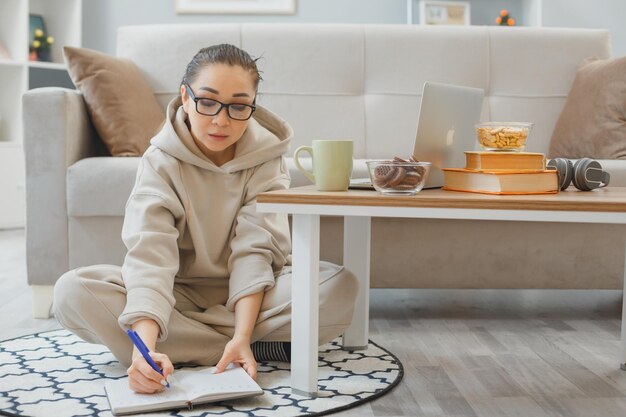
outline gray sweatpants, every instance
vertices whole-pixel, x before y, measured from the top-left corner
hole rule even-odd
[[[126,305],[126,293],[119,266],[107,265],[96,265],[74,269],[64,274],[57,282],[54,289],[54,312],[61,325],[87,342],[106,345],[120,362],[126,366],[131,364],[132,343],[118,323],[118,318]],[[225,344],[234,336],[235,314],[226,309],[225,304],[228,297],[228,290],[226,281],[223,287],[183,284],[174,284],[175,307],[167,324],[169,334],[166,340],[156,343],[157,351],[167,354],[174,364],[187,363],[202,365],[215,365],[221,357]],[[325,262],[320,262],[319,312],[319,345],[323,344],[341,335],[351,322],[358,282],[347,269]],[[291,269],[286,268],[276,280],[276,285],[265,293],[258,319],[253,334],[253,341],[289,341],[291,336]]]

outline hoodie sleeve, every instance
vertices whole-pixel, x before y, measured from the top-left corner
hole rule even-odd
[[[256,211],[256,195],[263,192],[288,188],[290,181],[289,175],[284,161],[282,157],[267,162],[256,168],[248,182],[243,204],[238,213],[234,237],[231,242],[231,248],[232,252],[228,262],[228,266],[230,274],[229,287],[229,296],[226,306],[230,311],[234,311],[236,302],[241,298],[273,287],[275,282],[275,274],[279,272],[288,261],[291,247],[288,219],[286,214],[260,213]]]
[[[118,320],[121,327],[127,329],[138,320],[148,318],[155,320],[160,328],[158,340],[163,342],[167,337],[167,326],[175,301],[173,293],[174,278],[179,268],[179,255],[177,239],[180,233],[176,227],[177,220],[183,217],[184,209],[172,188],[165,179],[161,177],[144,157],[141,162],[135,187],[126,205],[125,218],[122,231],[122,238],[128,250],[122,269],[122,276],[127,292],[126,305]]]

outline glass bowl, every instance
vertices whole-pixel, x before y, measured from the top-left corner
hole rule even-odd
[[[382,194],[397,195],[413,195],[419,192],[423,188],[431,166],[430,162],[402,162],[390,160],[373,160],[366,161],[371,181],[377,191]]]
[[[534,124],[529,122],[483,122],[475,125],[477,138],[482,149],[488,151],[497,151],[520,152],[524,150],[528,138]]]

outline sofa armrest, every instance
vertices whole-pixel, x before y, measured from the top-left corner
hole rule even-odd
[[[605,171],[607,171],[610,175],[610,179],[609,186],[620,187],[626,187],[626,160],[622,159],[616,159],[606,160],[597,160],[601,165]]]
[[[26,170],[26,222],[27,268],[28,284],[33,285],[53,285],[60,276],[68,270],[68,221],[66,197],[66,178],[67,168],[78,160],[98,153],[100,145],[86,110],[82,95],[78,91],[51,87],[31,90],[24,94],[23,103],[24,142]]]

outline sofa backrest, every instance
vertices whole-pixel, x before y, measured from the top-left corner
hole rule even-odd
[[[318,139],[349,138],[355,140],[355,158],[383,158],[396,155],[409,157],[414,140],[423,82],[432,81],[478,87],[486,90],[481,119],[499,121],[533,121],[536,125],[527,145],[527,151],[547,152],[551,134],[580,62],[589,57],[609,58],[610,54],[609,31],[588,29],[514,28],[481,26],[445,27],[401,25],[301,24],[187,24],[183,25],[124,26],[118,30],[117,56],[131,58],[145,73],[159,102],[164,106],[178,91],[185,66],[200,48],[219,43],[233,43],[255,56],[262,56],[259,65],[264,80],[260,85],[258,102],[282,116],[294,127],[295,135],[291,149]]]

